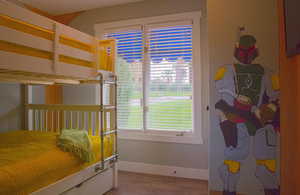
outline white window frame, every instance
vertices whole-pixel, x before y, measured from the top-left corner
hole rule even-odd
[[[200,50],[200,26],[201,12],[189,12],[185,13],[176,14],[142,18],[137,19],[123,20],[115,22],[95,24],[94,28],[96,37],[103,39],[104,34],[107,33],[108,29],[119,29],[137,25],[147,25],[159,23],[164,23],[180,21],[187,20],[193,20],[193,28],[192,32],[193,42],[192,41],[193,48],[193,52],[192,57],[193,61],[192,70],[192,78],[193,80],[192,85],[193,89],[192,116],[193,127],[191,132],[170,131],[150,130],[129,130],[123,129],[119,131],[119,138],[123,139],[138,140],[152,141],[159,142],[168,142],[190,144],[203,144],[202,133],[202,129],[206,127],[208,120],[202,120],[204,119],[208,119],[208,117],[203,115],[208,115],[208,112],[203,112],[208,104],[204,104],[203,100],[207,99],[202,95],[203,91],[208,92],[208,90],[203,90],[203,88],[208,89],[208,82],[204,85],[203,79],[198,79],[203,77],[202,71],[206,71],[209,72],[208,69],[203,67],[201,63]],[[209,93],[204,93],[207,95]]]

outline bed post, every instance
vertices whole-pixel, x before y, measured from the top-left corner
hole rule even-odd
[[[115,190],[118,186],[118,163],[116,160],[113,166],[113,188],[115,188]]]
[[[29,130],[28,118],[29,114],[28,112],[27,105],[29,102],[29,94],[28,85],[26,84],[21,84],[21,94],[22,110],[22,117],[21,117],[22,119],[21,126],[23,130]]]
[[[59,41],[61,32],[60,25],[59,23],[54,23],[54,27],[53,25],[54,30],[54,34],[53,51],[53,67],[52,69],[55,74],[58,74],[60,70],[59,69],[59,45],[60,47]]]
[[[115,136],[115,152],[116,158],[113,169],[113,188],[117,188],[118,186],[118,130],[117,125],[118,127],[117,118],[117,77],[118,76],[114,75],[114,97],[113,95],[114,100],[113,103],[115,107],[114,114],[114,118],[115,126],[114,124]]]
[[[103,81],[103,76],[104,75],[100,74],[100,79],[99,77],[100,83],[100,96],[99,94],[100,102],[101,110],[100,114],[101,120],[100,129],[101,145],[101,167],[103,171],[105,165],[104,162],[105,157],[104,156],[104,146],[105,148],[104,141],[104,128],[105,128],[103,124],[104,120],[104,116],[105,112],[104,113],[103,98],[103,85],[104,79]]]
[[[26,85],[22,84],[20,86],[20,100],[22,109],[21,114],[21,129],[26,129],[26,107],[25,96],[26,98],[25,86]]]

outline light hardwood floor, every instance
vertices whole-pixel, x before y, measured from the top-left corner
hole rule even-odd
[[[105,195],[208,195],[208,182],[199,180],[187,179],[171,177],[160,176],[141,174],[125,172],[119,172],[119,185],[118,189],[109,192]]]

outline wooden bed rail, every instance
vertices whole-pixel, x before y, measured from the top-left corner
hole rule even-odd
[[[76,129],[87,130],[90,135],[96,135],[100,136],[101,129],[104,135],[112,133],[116,130],[115,121],[116,114],[115,111],[115,106],[105,105],[107,106],[95,105],[59,105],[37,104],[27,104],[26,107],[28,126],[28,130],[33,130],[59,132],[64,128],[71,129]]]

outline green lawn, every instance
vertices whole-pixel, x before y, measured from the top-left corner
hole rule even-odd
[[[192,92],[188,91],[177,92],[175,91],[163,91],[165,92],[157,91],[153,91],[151,92],[150,93],[150,97],[157,97],[174,96],[192,96]],[[136,91],[135,90],[131,96],[131,99],[141,99],[142,97],[142,96],[141,92]]]
[[[187,130],[192,129],[192,100],[177,100],[175,101],[155,103],[150,105],[148,115],[148,119],[149,123],[148,128],[151,129],[175,130]],[[131,106],[128,118],[128,129],[137,129],[142,128],[142,109],[137,106]]]

